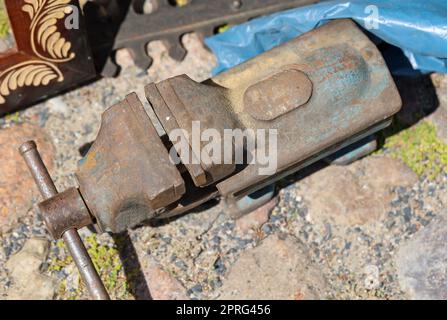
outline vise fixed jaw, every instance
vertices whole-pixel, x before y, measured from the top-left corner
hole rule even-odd
[[[148,220],[165,218],[182,213],[216,197],[224,198],[231,204],[273,182],[370,135],[388,125],[391,118],[401,107],[401,99],[379,50],[350,19],[331,22],[202,83],[197,83],[185,75],[174,77],[145,87],[146,97],[152,109],[143,105],[135,94],[128,95],[125,100],[104,111],[98,136],[76,172],[79,188],[66,195],[49,199],[40,205],[43,216],[55,214],[51,202],[63,206],[63,201],[71,201],[71,211],[78,211],[79,220],[67,220],[67,227],[79,228],[88,222],[87,211],[101,231],[120,232]],[[275,171],[268,174],[260,174],[263,164],[246,160],[242,163],[216,161],[211,152],[205,152],[205,142],[199,141],[200,155],[194,145],[194,123],[199,123],[201,132],[211,129],[218,133],[217,142],[229,130],[271,130],[275,132],[275,150]],[[147,112],[156,115],[166,134],[161,139]],[[183,148],[173,140],[173,133],[179,133],[187,142]],[[238,145],[232,140],[232,152],[247,150],[247,144]],[[172,161],[173,153],[181,159],[180,164]],[[181,157],[187,150],[189,155],[187,162]],[[60,232],[49,226],[56,237]],[[257,143],[253,150],[257,152],[261,145]],[[53,220],[46,219],[51,226]]]

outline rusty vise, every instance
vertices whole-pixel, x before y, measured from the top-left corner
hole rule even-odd
[[[236,204],[246,196],[280,179],[365,138],[390,124],[391,118],[401,107],[401,99],[380,52],[362,31],[351,20],[339,20],[325,25],[204,82],[198,83],[183,75],[147,85],[144,90],[149,104],[143,105],[135,93],[128,95],[124,100],[103,112],[101,126],[96,140],[80,164],[76,175],[79,186],[58,194],[33,143],[29,142],[22,146],[21,151],[46,199],[38,205],[52,237],[65,239],[87,285],[95,299],[108,298],[83,246],[75,230],[94,223],[99,231],[120,232],[148,220],[165,218],[183,213],[211,199],[220,197],[226,201],[235,219],[242,213]],[[199,123],[201,132],[211,128],[223,138],[228,130],[275,130],[275,170],[267,174],[260,174],[262,165],[245,158],[242,162],[228,161],[215,161],[213,154],[202,151],[200,155],[194,145],[194,123]],[[155,114],[164,132],[160,134],[148,114]],[[236,152],[238,148],[247,149],[247,136],[241,146],[231,141],[231,149]],[[173,141],[173,132],[186,139],[186,146]],[[180,162],[173,162],[172,155],[181,158]],[[253,150],[263,147],[258,140]],[[190,161],[185,161],[183,153],[188,153]],[[201,140],[198,147],[205,147]]]

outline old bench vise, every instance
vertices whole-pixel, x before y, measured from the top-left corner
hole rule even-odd
[[[398,92],[380,53],[374,45],[352,21],[340,20],[323,26],[202,83],[197,83],[184,75],[147,85],[145,90],[150,106],[145,107],[134,93],[105,111],[97,138],[81,163],[76,174],[79,186],[58,194],[32,142],[25,143],[21,150],[46,200],[39,204],[39,209],[53,238],[65,238],[86,283],[94,298],[108,298],[106,293],[76,232],[81,227],[94,223],[100,231],[117,232],[133,227],[146,220],[164,218],[180,214],[213,198],[224,198],[233,208],[233,216],[238,217],[237,203],[244,197],[304,167],[370,135],[388,125],[391,117],[402,107]],[[213,129],[225,137],[225,130],[276,130],[276,170],[266,175],[260,174],[261,164],[245,161],[241,164],[214,161],[211,153],[199,155],[193,145],[194,122],[200,123],[200,130]],[[169,139],[177,129],[187,141],[186,149],[194,160],[173,164],[172,153],[180,155],[186,151]],[[167,135],[160,137],[148,114],[153,111]],[[238,146],[234,143],[232,150],[237,151]],[[257,143],[255,149],[262,145]]]

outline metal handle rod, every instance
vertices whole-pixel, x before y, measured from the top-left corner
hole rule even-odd
[[[104,286],[82,241],[76,229],[73,228],[66,231],[62,236],[63,239],[69,251],[92,298],[96,300],[109,300],[110,298]],[[35,141],[27,141],[20,146],[19,151],[24,159],[44,199],[50,198],[56,195],[58,192],[39,153]]]
[[[71,255],[92,298],[96,300],[109,300],[110,298],[107,292],[101,279],[98,274],[86,249],[76,229],[69,229],[64,233],[62,237]]]

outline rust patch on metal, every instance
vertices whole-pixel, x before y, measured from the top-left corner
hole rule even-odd
[[[273,120],[307,103],[312,95],[312,83],[305,73],[293,68],[281,71],[273,75],[250,86],[244,93],[244,109],[254,118],[258,120]]]
[[[45,200],[38,205],[39,210],[46,224],[47,228],[54,239],[60,239],[65,232],[66,231],[73,228],[80,229],[92,223],[92,218],[77,188],[69,188],[63,192],[59,193],[51,198]]]

